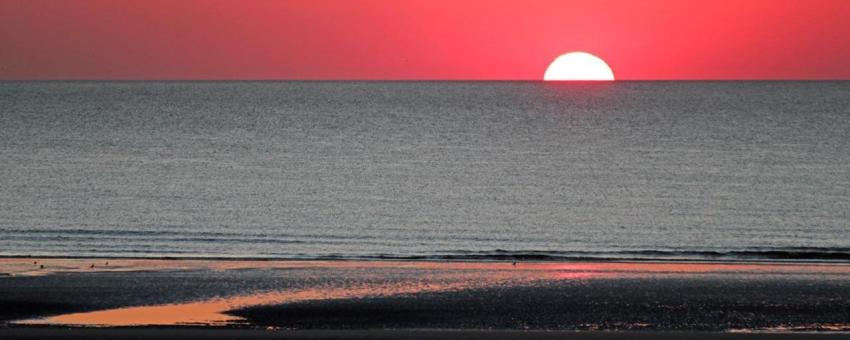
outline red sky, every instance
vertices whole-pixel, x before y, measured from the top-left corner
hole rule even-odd
[[[279,0],[0,0],[0,79],[475,79],[541,79],[548,63],[560,54],[578,49],[598,55],[609,63],[618,79],[850,79],[850,0],[558,0]]]

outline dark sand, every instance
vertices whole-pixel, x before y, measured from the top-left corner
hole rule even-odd
[[[528,286],[502,286],[492,288],[359,299],[319,300],[280,305],[254,307],[231,312],[250,320],[253,324],[302,329],[348,329],[395,328],[474,329],[635,330],[642,329],[720,331],[734,329],[759,329],[784,327],[817,328],[821,325],[850,324],[850,281],[843,280],[784,278],[648,277],[549,282]]]
[[[850,265],[647,263],[521,263],[515,267],[508,263],[384,262],[333,261],[111,261],[110,267],[90,269],[87,260],[42,260],[49,265],[46,270],[30,270],[32,259],[0,260],[0,309],[0,322],[12,328],[0,329],[2,338],[51,336],[94,337],[177,335],[172,328],[136,332],[125,329],[64,331],[60,328],[40,328],[39,324],[110,325],[114,326],[185,325],[221,326],[213,332],[244,328],[237,333],[215,333],[251,338],[290,336],[297,338],[334,338],[341,334],[349,338],[510,338],[517,335],[527,338],[563,337],[583,339],[621,338],[626,334],[656,338],[751,338],[755,336],[716,332],[760,330],[789,331],[850,331]],[[309,331],[289,332],[253,332],[247,328],[322,330],[364,330],[360,332]],[[404,329],[460,329],[464,332],[411,332]],[[558,330],[562,333],[511,333],[504,330]],[[193,329],[180,337],[208,337],[205,330]]]
[[[673,332],[579,332],[557,331],[514,331],[434,330],[317,330],[279,331],[219,329],[141,329],[133,328],[105,329],[11,328],[0,330],[0,338],[5,340],[54,339],[170,339],[193,340],[240,339],[282,339],[305,340],[336,339],[381,339],[385,340],[406,339],[436,340],[447,339],[490,340],[513,339],[547,340],[551,339],[596,340],[618,340],[622,339],[647,340],[712,340],[717,339],[730,340],[788,340],[821,339],[826,340],[850,338],[850,334],[800,333],[792,334],[762,333],[758,334],[746,333]]]

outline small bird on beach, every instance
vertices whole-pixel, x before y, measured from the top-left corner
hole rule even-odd
[[[513,266],[515,267],[517,264],[518,263],[514,260],[512,263]]]
[[[91,263],[90,268],[95,268],[95,266],[96,265],[92,264]]]
[[[108,266],[109,264],[108,260],[106,263],[105,261],[105,266]]]
[[[40,269],[44,269],[44,265],[40,265]]]

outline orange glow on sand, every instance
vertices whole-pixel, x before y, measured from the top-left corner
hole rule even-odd
[[[244,307],[274,304],[292,303],[313,300],[321,300],[393,295],[413,293],[432,292],[460,289],[465,286],[461,281],[452,284],[419,286],[415,285],[346,287],[328,288],[317,288],[292,291],[279,291],[177,304],[170,304],[121,308],[89,312],[66,314],[43,319],[25,320],[16,323],[32,325],[48,324],[106,326],[139,326],[162,325],[197,325],[222,326],[240,323],[244,321],[241,317],[229,315],[224,312]]]
[[[378,283],[358,282],[339,285],[324,285],[301,289],[258,292],[199,301],[158,305],[138,306],[60,315],[42,319],[21,320],[13,323],[32,325],[141,326],[148,325],[215,325],[222,326],[244,323],[242,318],[226,314],[230,310],[259,305],[281,304],[315,300],[357,298],[484,288],[501,285],[526,285],[544,281],[576,280],[647,275],[696,275],[734,273],[799,274],[807,275],[850,274],[850,265],[837,264],[821,265],[816,264],[752,263],[701,263],[693,262],[671,263],[638,262],[523,262],[516,265],[505,262],[353,261],[217,260],[114,259],[110,260],[96,259],[35,259],[8,258],[0,260],[0,273],[8,275],[49,275],[55,272],[94,272],[105,271],[122,272],[143,271],[176,270],[306,269],[311,268],[348,270],[353,269],[407,270],[428,271],[426,276],[397,282],[377,281]],[[381,273],[376,271],[377,279]]]

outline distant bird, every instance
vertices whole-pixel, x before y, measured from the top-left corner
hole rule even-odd
[[[109,264],[108,260],[106,263],[105,261],[105,265],[108,266]]]
[[[34,266],[36,263],[37,265],[37,261],[33,261]]]
[[[513,266],[515,267],[517,264],[518,263],[514,260],[512,263]]]
[[[44,269],[44,265],[40,265],[40,269]]]
[[[91,264],[90,268],[95,268],[95,265],[93,264]]]

